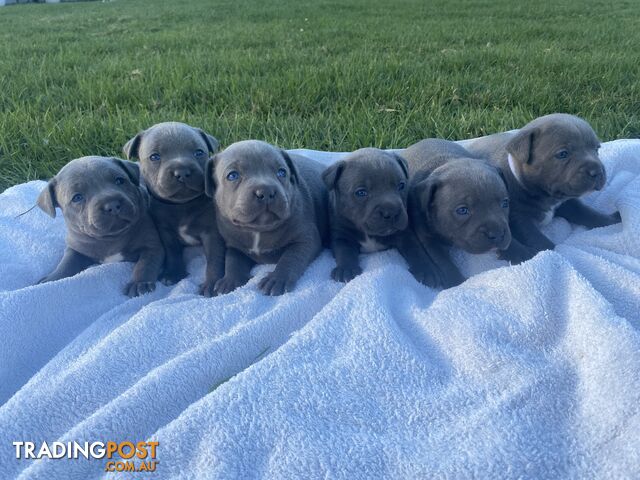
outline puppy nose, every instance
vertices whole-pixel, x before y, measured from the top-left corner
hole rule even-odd
[[[182,182],[191,175],[191,170],[188,168],[177,168],[173,170],[173,174],[176,179],[180,182]]]
[[[102,208],[104,212],[110,215],[116,215],[120,212],[121,206],[121,202],[117,200],[112,200],[103,204]]]
[[[596,179],[597,179],[603,175],[602,169],[600,166],[596,165],[594,166],[590,166],[586,168],[586,172],[591,178]]]
[[[500,244],[504,240],[505,234],[505,230],[500,228],[485,228],[481,231],[486,237],[490,241],[495,244]]]
[[[255,195],[259,202],[266,202],[268,203],[275,198],[276,194],[275,188],[263,187],[258,187],[254,192]]]
[[[397,207],[387,206],[381,206],[378,210],[379,215],[385,220],[388,221],[394,221],[398,217],[400,212],[398,208]]]

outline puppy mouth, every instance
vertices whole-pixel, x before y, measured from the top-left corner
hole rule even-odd
[[[602,188],[597,188],[597,186],[594,185],[590,186],[584,186],[580,188],[564,188],[560,190],[553,191],[551,195],[555,200],[562,201],[571,198],[576,198],[594,190],[599,190]]]
[[[202,185],[197,186],[184,183],[178,183],[172,186],[174,188],[163,188],[161,192],[154,192],[160,198],[172,201],[182,202],[186,202],[198,197],[204,193],[204,189]]]
[[[604,177],[599,180],[594,182],[594,185],[592,190],[599,191],[600,191],[605,187],[606,183],[606,179]]]
[[[512,239],[511,235],[507,238],[505,238],[501,244],[497,246],[492,247],[491,251],[492,250],[499,251],[505,250],[510,246]]]
[[[552,197],[558,200],[563,200],[569,198],[576,198],[593,191],[599,191],[603,189],[606,183],[606,177],[602,176],[596,179],[588,179],[581,181],[578,177],[577,182],[567,183],[556,189],[553,189],[549,192]]]
[[[409,221],[405,219],[401,216],[393,222],[382,222],[370,221],[368,220],[363,223],[363,229],[367,235],[384,236],[392,235],[406,229]]]
[[[396,233],[401,230],[394,226],[372,227],[366,224],[365,225],[365,234],[373,236],[388,236]]]
[[[94,238],[100,238],[120,235],[130,228],[134,220],[120,217],[116,217],[113,221],[107,223],[103,223],[99,221],[89,221],[89,228],[79,228],[83,233]]]
[[[274,212],[270,210],[265,210],[251,219],[247,220],[237,217],[233,217],[230,219],[233,225],[245,229],[260,231],[266,231],[275,229],[283,223],[284,219]]]
[[[497,245],[494,243],[483,239],[476,242],[465,241],[459,242],[453,241],[452,243],[457,247],[471,254],[482,254],[490,252],[499,252],[508,248],[512,239],[510,235],[508,235]]]
[[[464,245],[457,245],[458,247],[467,252],[473,254],[483,254],[491,251],[495,251],[500,250],[496,245],[490,244],[477,245],[465,242]]]

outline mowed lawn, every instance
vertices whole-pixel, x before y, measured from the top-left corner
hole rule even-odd
[[[365,146],[404,147],[424,137],[465,138],[518,127],[540,114],[563,111],[585,116],[604,140],[640,135],[640,17],[637,1],[561,0],[557,2],[518,2],[510,0],[407,0],[303,1],[119,0],[51,5],[23,5],[0,8],[0,189],[31,179],[51,177],[69,159],[88,154],[118,155],[128,137],[158,121],[177,120],[199,126],[218,137],[224,146],[241,139],[258,138],[283,146],[345,151]]]

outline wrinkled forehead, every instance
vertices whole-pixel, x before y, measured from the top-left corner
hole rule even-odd
[[[113,162],[107,159],[99,158],[85,158],[74,160],[65,166],[56,176],[56,193],[59,195],[72,195],[76,193],[82,193],[86,195],[97,192],[106,187],[111,187],[114,183],[115,178],[125,176],[125,172],[121,169]]]
[[[488,166],[474,166],[469,162],[462,168],[451,168],[447,171],[443,173],[441,185],[439,189],[443,198],[460,203],[470,203],[479,204],[485,202],[493,202],[501,200],[508,196],[508,193],[504,182],[496,170]]]
[[[192,128],[186,125],[175,123],[177,124],[167,124],[155,126],[145,132],[142,137],[140,146],[140,150],[146,153],[159,152],[157,153],[185,150],[192,150],[201,149],[206,152],[208,148],[204,140],[200,134]]]
[[[217,163],[216,171],[221,174],[232,169],[242,172],[245,176],[255,174],[259,174],[267,172],[273,173],[280,168],[286,168],[287,166],[283,156],[278,150],[272,147],[247,145],[240,147],[235,147],[232,145],[219,155],[219,159]]]
[[[540,146],[547,147],[552,149],[557,148],[596,148],[599,144],[598,138],[589,124],[579,119],[573,119],[569,121],[556,121],[543,124],[541,128],[541,135],[539,141]]]
[[[399,182],[406,179],[402,170],[395,158],[390,155],[380,153],[375,155],[359,155],[346,159],[346,164],[340,179],[340,183],[350,186],[361,184],[369,186],[386,185],[390,184],[395,185]]]

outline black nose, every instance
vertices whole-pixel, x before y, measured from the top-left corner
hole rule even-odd
[[[112,200],[103,204],[102,208],[105,213],[112,215],[116,215],[120,212],[121,208],[121,202],[117,200]]]
[[[173,174],[176,179],[181,182],[185,181],[186,178],[190,177],[192,171],[188,168],[177,168],[173,170]]]
[[[486,237],[490,241],[495,244],[501,244],[504,239],[505,235],[505,230],[498,228],[487,228],[482,230],[482,232]]]
[[[259,202],[266,202],[268,203],[275,198],[276,194],[275,188],[265,187],[258,187],[254,192],[256,197]]]
[[[394,221],[398,218],[400,214],[400,210],[396,207],[392,206],[380,206],[378,209],[378,213],[384,220],[389,222]]]
[[[601,167],[597,166],[593,166],[595,167],[587,167],[586,172],[591,178],[595,179],[599,179],[603,174]]]

